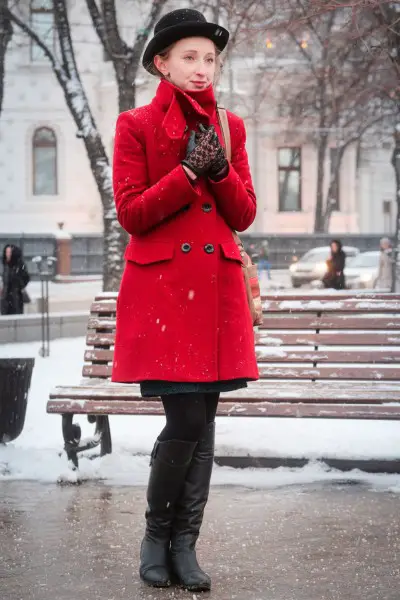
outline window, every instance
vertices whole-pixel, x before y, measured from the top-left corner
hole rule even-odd
[[[31,0],[30,9],[31,21],[31,25],[36,34],[53,50],[55,46],[55,28],[54,23],[53,0]],[[31,43],[31,62],[41,62],[46,58],[41,48],[32,40]]]
[[[290,211],[297,212],[301,211],[301,148],[280,148],[278,151],[278,166],[279,188],[279,212],[288,212]]]
[[[57,141],[55,133],[52,129],[45,127],[41,127],[34,132],[32,145],[33,155],[33,195],[57,195]]]
[[[332,182],[331,191],[329,201],[332,205],[332,210],[336,211],[340,211],[340,173],[339,156],[339,152],[338,148],[330,148],[330,182]]]

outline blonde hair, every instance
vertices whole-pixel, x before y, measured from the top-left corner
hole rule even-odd
[[[216,67],[213,84],[214,86],[218,84],[222,72],[223,64],[221,54],[222,54],[215,44],[214,45],[216,53]],[[157,68],[154,63],[154,57],[152,63],[148,65],[148,71],[153,75],[162,79],[167,79]],[[175,42],[157,54],[156,56],[160,56],[161,58],[165,60],[168,58],[171,51],[173,49],[177,42]]]

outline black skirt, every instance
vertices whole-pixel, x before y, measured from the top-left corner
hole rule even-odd
[[[152,380],[144,381],[140,383],[142,397],[154,397],[173,394],[206,393],[227,392],[247,387],[247,383],[248,379],[239,379],[211,382],[172,382],[156,380]]]

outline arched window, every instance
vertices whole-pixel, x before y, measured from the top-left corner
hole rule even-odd
[[[33,142],[32,146],[33,152],[33,195],[57,195],[57,139],[55,133],[51,128],[46,127],[42,127],[35,130],[33,137]]]

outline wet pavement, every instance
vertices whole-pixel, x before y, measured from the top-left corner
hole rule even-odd
[[[220,600],[400,600],[400,495],[372,491],[362,485],[323,484],[265,490],[255,490],[232,487],[213,487],[198,552],[202,563],[214,580],[211,594],[193,594],[178,589],[154,590],[144,586],[137,577],[138,553],[145,507],[143,488],[111,487],[98,483],[62,487],[25,482],[1,482],[0,487],[0,600],[177,600],[206,598]]]

